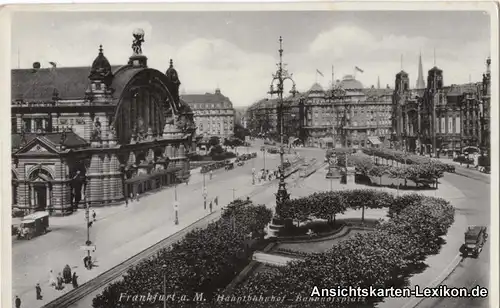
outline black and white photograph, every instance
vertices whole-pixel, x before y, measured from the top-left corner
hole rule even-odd
[[[1,79],[3,104],[2,173],[2,307],[27,308],[139,308],[235,307],[442,308],[498,308],[498,191],[489,187],[498,183],[498,8],[494,2],[371,2],[327,3],[123,4],[106,5],[7,6],[5,58]]]

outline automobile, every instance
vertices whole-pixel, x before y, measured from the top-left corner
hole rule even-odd
[[[239,161],[237,164],[237,166],[243,166],[244,165],[244,161]]]
[[[18,231],[17,238],[20,239],[27,239],[29,240],[34,237],[43,234],[47,233],[49,225],[49,213],[44,211],[39,211],[41,212],[36,212],[26,216],[22,218]]]
[[[230,170],[234,169],[234,163],[230,162],[232,161],[227,160],[225,163],[225,170]]]
[[[465,238],[463,246],[462,244],[463,256],[466,257],[471,254],[475,258],[477,258],[481,251],[488,236],[487,232],[487,228],[484,226],[469,226],[465,233]]]

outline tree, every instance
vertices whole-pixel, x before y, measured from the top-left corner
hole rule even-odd
[[[240,123],[235,123],[234,128],[234,137],[241,140],[245,140],[245,137],[250,135],[250,131],[242,126]]]
[[[209,146],[214,147],[218,145],[220,145],[220,138],[216,136],[212,136],[211,138],[210,136],[209,142]]]

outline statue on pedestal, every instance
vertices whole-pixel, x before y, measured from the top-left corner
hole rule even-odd
[[[133,34],[134,40],[132,44],[132,47],[134,55],[142,55],[142,48],[141,46],[144,41],[144,36],[145,34],[143,29],[138,28],[133,31]]]

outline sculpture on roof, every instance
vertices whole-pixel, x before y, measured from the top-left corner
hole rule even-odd
[[[91,140],[101,141],[101,124],[98,117],[95,121],[94,124],[94,128],[92,132]]]
[[[141,46],[144,41],[144,36],[145,34],[143,29],[138,28],[133,31],[134,42],[133,40],[132,47],[134,55],[142,55],[142,48]]]

